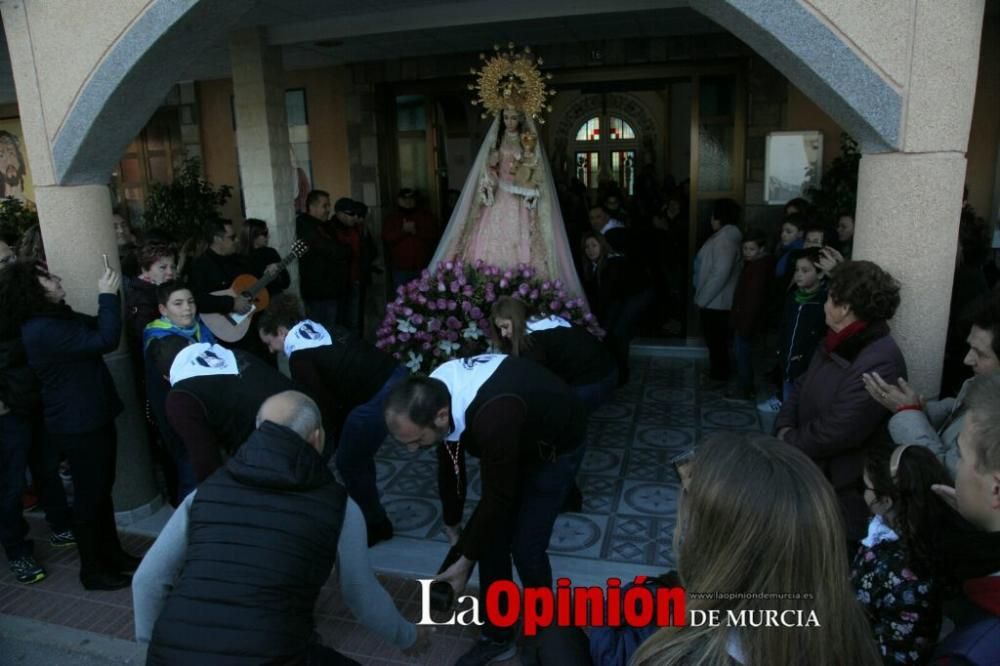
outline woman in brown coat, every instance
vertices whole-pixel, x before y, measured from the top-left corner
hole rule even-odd
[[[883,433],[888,414],[867,392],[861,375],[875,371],[891,384],[907,374],[905,361],[886,323],[894,314],[900,302],[898,282],[876,264],[866,261],[848,261],[837,266],[831,273],[828,296],[824,309],[829,332],[813,357],[805,374],[798,379],[778,415],[775,426],[779,438],[799,448],[819,465],[836,490],[844,515],[849,541],[857,541],[865,536],[867,515],[862,478],[864,453]]]

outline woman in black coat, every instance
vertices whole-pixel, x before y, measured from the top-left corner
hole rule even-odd
[[[269,246],[269,231],[265,221],[254,218],[249,218],[244,222],[241,232],[241,240],[240,251],[246,258],[248,267],[253,275],[258,278],[263,278],[267,273],[275,271],[281,260],[279,253],[273,248]],[[278,295],[290,286],[290,277],[287,270],[282,270],[278,276],[266,287],[271,297]]]
[[[81,582],[87,590],[112,590],[130,585],[130,578],[122,573],[135,571],[139,561],[122,550],[117,533],[111,494],[115,478],[117,443],[115,419],[123,409],[102,355],[118,348],[122,330],[121,305],[118,293],[120,276],[109,268],[98,281],[99,307],[97,318],[77,313],[62,301],[65,295],[59,277],[51,274],[40,265],[24,263],[6,269],[0,279],[0,309],[19,324],[28,362],[40,381],[46,434],[45,453],[48,466],[62,454],[68,459],[74,481],[73,527],[79,549]]]

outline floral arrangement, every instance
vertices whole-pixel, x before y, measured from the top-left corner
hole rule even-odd
[[[604,336],[595,318],[588,310],[583,298],[569,298],[559,280],[552,281],[539,279],[534,268],[524,265],[509,269],[488,265],[480,260],[473,264],[451,261],[440,263],[434,272],[426,270],[415,280],[398,288],[396,299],[387,305],[386,316],[377,332],[377,347],[390,353],[413,372],[429,372],[442,363],[455,357],[483,353],[490,351],[489,314],[492,303],[502,296],[515,296],[544,315],[556,314],[575,324],[588,327],[596,336]]]

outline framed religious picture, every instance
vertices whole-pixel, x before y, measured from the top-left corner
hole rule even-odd
[[[23,135],[20,119],[15,117],[0,119],[0,198],[13,197],[25,203],[34,200],[33,184],[27,159],[27,155],[23,142]]]
[[[821,176],[823,147],[823,134],[819,131],[781,131],[769,133],[766,138],[764,197],[767,204],[782,205],[791,199],[805,196],[810,188],[819,186]]]

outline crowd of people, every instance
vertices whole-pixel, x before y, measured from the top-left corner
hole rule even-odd
[[[771,434],[717,433],[677,460],[681,497],[673,545],[677,568],[661,579],[706,594],[688,597],[690,610],[814,612],[820,626],[747,630],[691,627],[550,628],[531,641],[521,660],[544,664],[996,663],[1000,652],[1000,296],[990,291],[977,219],[964,212],[942,399],[926,401],[907,383],[906,361],[888,325],[900,304],[900,284],[876,262],[852,260],[854,219],[845,213],[826,227],[804,199],[788,202],[778,235],[741,227],[741,208],[732,200],[715,201],[690,277],[675,264],[687,261],[686,213],[673,190],[659,205],[626,203],[621,192],[606,192],[598,205],[566,214],[567,233],[578,245],[581,284],[607,339],[509,296],[491,303],[491,353],[447,361],[422,377],[364,339],[364,305],[379,264],[365,204],[317,190],[308,194],[295,234],[305,243],[298,296],[262,220],[206,222],[197,257],[158,232],[139,240],[122,218],[117,221],[124,277],[109,267],[98,279],[98,315],[88,317],[66,306],[60,278],[49,271],[39,239],[27,234],[16,251],[0,243],[0,449],[2,456],[0,535],[11,569],[21,583],[39,583],[47,573],[34,556],[21,508],[27,469],[51,530],[51,544],[80,550],[80,582],[88,591],[133,587],[137,639],[150,643],[149,663],[180,664],[252,659],[278,663],[354,663],[318,640],[313,606],[335,563],[345,600],[361,622],[409,655],[422,655],[432,644],[430,629],[405,620],[370,570],[366,549],[395,536],[379,494],[374,456],[387,437],[413,451],[433,447],[449,553],[436,578],[458,597],[478,565],[480,591],[517,573],[523,586],[552,588],[555,577],[546,551],[559,512],[581,510],[582,496],[574,481],[584,458],[587,418],[629,380],[629,343],[651,319],[666,331],[674,314],[694,303],[710,358],[702,384],[732,400],[755,400],[762,385],[754,364],[768,361],[767,397],[758,408],[775,413]],[[104,359],[124,333],[165,492],[177,510],[142,561],[121,549],[112,504],[120,398]],[[412,279],[429,263],[440,228],[405,189],[381,226],[388,281],[395,287]],[[487,624],[459,665],[487,664],[516,654],[515,629]],[[251,295],[230,288],[244,273],[269,284],[270,304],[259,312]],[[471,516],[466,514],[466,456],[479,458],[482,487]],[[72,507],[66,498],[60,471],[66,465],[72,474]]]

